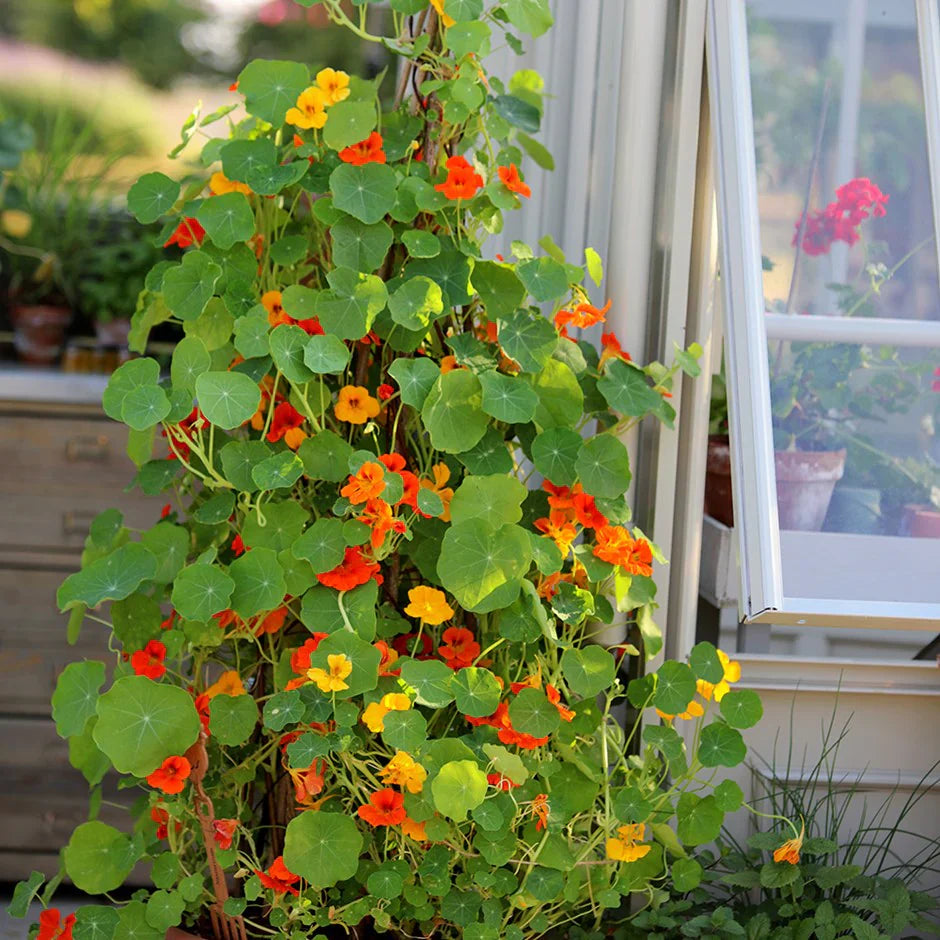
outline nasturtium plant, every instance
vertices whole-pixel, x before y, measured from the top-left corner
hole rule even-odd
[[[69,639],[109,624],[111,658],[69,665],[60,675],[52,711],[77,769],[96,785],[108,769],[141,793],[122,832],[94,819],[76,829],[63,855],[65,876],[85,891],[111,895],[138,862],[153,862],[155,892],[79,911],[75,936],[157,936],[180,923],[208,936],[301,938],[366,922],[402,936],[523,940],[571,923],[612,925],[630,917],[633,893],[653,898],[664,880],[694,881],[683,848],[713,840],[741,791],[712,784],[716,771],[744,759],[744,730],[761,717],[757,696],[732,689],[740,666],[705,643],[685,662],[645,669],[662,644],[655,623],[654,544],[629,522],[630,459],[623,434],[643,420],[673,421],[670,391],[678,370],[696,371],[697,345],[667,364],[635,362],[609,331],[596,351],[577,331],[604,323],[611,305],[584,286],[585,269],[545,237],[537,248],[515,242],[508,258],[486,252],[485,238],[531,195],[521,169],[552,160],[536,138],[545,96],[537,74],[487,75],[483,58],[491,44],[543,33],[552,23],[546,0],[390,0],[394,39],[369,34],[367,4],[357,0],[356,23],[341,0],[304,0],[402,59],[390,108],[382,84],[295,62],[253,61],[240,74],[227,138],[203,145],[204,177],[147,174],[130,190],[129,207],[143,223],[160,220],[178,258],[154,268],[134,316],[133,344],[143,354],[151,325],[170,320],[185,332],[165,374],[154,359],[136,358],[114,372],[102,402],[109,417],[129,425],[139,488],[167,504],[150,529],[132,530],[113,509],[93,523],[80,570],[62,584],[57,602],[69,615]],[[617,718],[628,701],[647,724],[644,734],[625,734]],[[588,248],[585,270],[596,286],[603,276],[600,257]],[[625,641],[608,651],[592,640],[622,627]],[[42,888],[35,875],[18,890],[18,910]]]

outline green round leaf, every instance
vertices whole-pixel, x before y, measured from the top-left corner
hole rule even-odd
[[[525,486],[513,477],[502,475],[467,475],[457,489],[451,501],[451,522],[455,524],[477,519],[493,529],[521,521],[522,516],[522,504],[528,492]]]
[[[157,890],[146,901],[146,919],[148,924],[160,930],[165,931],[181,922],[183,913],[186,905],[182,895],[174,891]]]
[[[703,870],[700,864],[692,859],[680,858],[673,861],[671,872],[673,885],[678,892],[686,892],[695,889],[701,882]]]
[[[743,792],[738,784],[731,780],[724,780],[715,788],[714,793],[716,804],[723,812],[733,812],[739,809],[744,799]]]
[[[73,940],[112,940],[115,929],[119,922],[119,911],[113,907],[107,906],[90,905],[80,908],[76,913],[76,919],[73,929]]]
[[[729,767],[734,767],[743,761],[746,755],[746,747],[740,732],[720,721],[716,721],[706,726],[702,731],[699,743],[698,756],[703,766],[708,767],[724,766]]]
[[[379,222],[396,205],[397,178],[393,169],[385,164],[371,163],[359,166],[343,163],[331,173],[329,183],[335,207],[368,224]]]
[[[596,385],[598,389],[607,401],[612,410],[624,416],[638,417],[656,411],[662,403],[662,397],[651,388],[645,374],[634,366],[616,359],[610,361],[605,368],[605,373]]]
[[[222,695],[215,695],[210,702],[210,731],[213,739],[222,745],[236,746],[245,743],[251,735],[258,721],[258,708],[252,696],[245,694],[236,696]]]
[[[787,862],[776,863],[772,861],[764,863],[760,871],[760,886],[767,889],[781,888],[794,883],[801,876],[801,869],[799,865],[793,865]]]
[[[325,888],[353,877],[359,867],[359,856],[363,846],[363,838],[352,818],[338,813],[307,811],[288,822],[284,843],[284,863],[288,869],[304,878],[315,888]]]
[[[203,201],[197,212],[196,217],[214,244],[223,251],[231,248],[238,242],[245,242],[254,235],[255,229],[254,213],[245,195],[239,192],[231,192],[220,195],[216,195]]]
[[[388,900],[396,898],[401,894],[404,886],[404,879],[400,873],[393,869],[383,867],[370,874],[367,880],[366,887],[371,895]]]
[[[152,172],[144,175],[134,183],[128,192],[127,199],[128,209],[139,222],[146,225],[152,223],[170,210],[179,196],[180,184],[159,172]]]
[[[349,473],[348,461],[353,451],[347,442],[332,431],[325,430],[303,441],[297,452],[303,462],[306,475],[312,480],[323,480],[338,482],[345,479]]]
[[[554,484],[568,486],[574,484],[577,478],[576,461],[584,443],[580,435],[570,428],[560,427],[546,430],[537,435],[532,443],[532,459],[537,471]]]
[[[690,793],[682,793],[679,798],[676,809],[677,823],[677,834],[684,844],[693,846],[711,842],[720,834],[724,814],[718,806],[714,797],[710,795],[702,798]]]
[[[235,501],[234,493],[230,491],[223,491],[210,496],[206,501],[193,510],[193,520],[206,525],[212,525],[227,521],[234,511]]]
[[[460,369],[439,376],[427,395],[422,408],[421,417],[429,435],[432,447],[446,453],[460,453],[468,450],[480,441],[488,426],[489,418],[481,409],[481,387],[479,379],[471,371]]]
[[[301,458],[294,452],[287,450],[266,458],[252,468],[252,480],[260,490],[265,491],[291,488],[303,474],[304,468]]]
[[[318,303],[318,314],[324,330],[344,340],[359,340],[369,332],[376,317],[384,307],[388,298],[386,285],[379,277],[340,267],[331,271],[327,276],[330,289],[321,293]]]
[[[427,328],[432,321],[444,311],[441,287],[423,275],[409,279],[388,297],[388,306],[392,319],[397,323],[409,330],[419,330]]]
[[[441,661],[435,660],[424,661],[409,659],[403,662],[401,668],[401,679],[404,684],[415,690],[417,704],[439,709],[454,700],[453,671]]]
[[[327,122],[323,129],[323,140],[326,145],[336,151],[365,140],[376,125],[376,109],[374,101],[356,101],[347,99],[331,106]]]
[[[223,172],[229,180],[247,182],[251,176],[277,165],[277,152],[273,141],[265,137],[253,140],[232,140],[225,143],[219,151]]]
[[[121,546],[104,558],[100,558],[68,577],[58,589],[57,602],[61,610],[67,610],[79,604],[94,607],[106,600],[120,600],[129,596],[142,582],[156,575],[157,561],[153,554],[139,543],[130,543]]]
[[[724,668],[717,654],[717,649],[709,642],[700,642],[692,648],[689,658],[689,664],[696,678],[714,684],[721,682],[724,676]]]
[[[600,646],[588,645],[581,649],[568,649],[562,654],[561,665],[566,684],[576,694],[585,698],[591,698],[610,688],[616,672],[616,665],[612,655]]]
[[[382,264],[393,241],[393,232],[389,225],[383,221],[372,224],[366,224],[351,216],[344,216],[331,226],[330,233],[333,249],[333,261],[336,266],[349,268],[359,272],[369,273],[374,271]]]
[[[304,349],[304,364],[313,372],[319,374],[341,373],[348,366],[350,355],[349,348],[336,336],[331,334],[311,336]]]
[[[399,385],[402,402],[417,409],[421,408],[440,374],[439,367],[429,359],[425,358],[410,359],[404,358],[394,360],[389,369],[389,374]]]
[[[314,379],[316,375],[305,365],[305,350],[309,337],[300,327],[289,324],[280,324],[269,335],[269,347],[275,364],[288,380],[295,384],[304,384]]]
[[[69,737],[82,733],[89,718],[96,714],[98,693],[105,680],[105,664],[97,661],[71,662],[59,675],[52,699],[52,716],[56,723],[56,730],[60,737]]]
[[[558,336],[551,322],[540,315],[532,313],[527,310],[517,310],[505,316],[500,316],[498,323],[498,340],[506,355],[517,362],[525,372],[537,373],[548,363],[558,343]]]
[[[531,421],[535,413],[538,402],[537,395],[530,385],[515,377],[490,370],[479,374],[482,391],[482,410],[498,420],[508,423],[525,423]]]
[[[414,754],[421,748],[427,739],[427,722],[423,715],[418,710],[392,711],[384,717],[384,729],[382,733],[382,739],[388,747]]]
[[[454,675],[452,685],[457,708],[462,714],[476,718],[489,716],[495,712],[499,704],[501,693],[501,687],[494,674],[487,669],[478,667],[469,667],[458,670]]]
[[[143,431],[153,427],[166,417],[170,411],[170,403],[164,390],[158,386],[147,386],[137,388],[127,394],[124,398],[121,410],[121,420],[135,431]]]
[[[289,725],[298,723],[304,715],[306,707],[298,691],[296,689],[276,693],[265,702],[263,710],[263,725],[277,733]]]
[[[443,586],[450,591],[465,610],[483,613],[504,608],[515,600],[521,588],[521,582],[531,562],[531,547],[526,531],[516,525],[507,525],[495,530],[481,520],[475,519],[451,526],[444,535],[437,563],[437,571]]]
[[[536,424],[542,428],[563,427],[574,427],[580,422],[584,411],[584,397],[576,376],[569,366],[556,359],[550,359],[538,375],[528,377],[539,399],[534,420]]]
[[[345,629],[333,632],[321,642],[316,652],[311,658],[311,662],[314,667],[327,668],[329,655],[342,654],[352,663],[352,672],[344,679],[349,688],[334,693],[337,698],[348,698],[370,691],[375,688],[378,682],[378,669],[382,654],[372,644],[355,633]],[[373,594],[370,598],[374,606],[375,599]]]
[[[529,293],[538,303],[554,300],[563,296],[568,291],[568,278],[564,265],[550,258],[544,257],[523,262],[518,265],[516,272]]]
[[[756,725],[763,715],[762,703],[757,693],[750,690],[737,690],[726,693],[719,704],[722,716],[732,728],[746,729]]]
[[[156,360],[149,358],[132,359],[121,365],[111,374],[102,398],[102,406],[106,414],[116,421],[122,421],[122,410],[125,400],[129,394],[140,388],[154,387],[158,386],[160,369]]]
[[[672,715],[680,714],[686,711],[696,692],[695,676],[687,665],[673,661],[667,661],[656,672],[656,686],[653,701],[653,705],[664,713]]]
[[[343,529],[343,521],[335,518],[321,518],[306,530],[291,546],[291,551],[295,558],[306,560],[310,563],[315,573],[323,573],[331,570],[343,561],[346,546]]]
[[[194,392],[196,379],[203,373],[209,371],[211,364],[211,357],[202,340],[194,336],[187,336],[178,342],[173,353],[171,367],[171,378],[174,388],[182,389],[191,394]]]
[[[121,886],[136,862],[136,853],[129,837],[113,827],[98,821],[91,821],[76,827],[64,851],[64,864],[67,875],[78,889],[89,894],[100,894],[114,890]]]
[[[459,821],[466,819],[468,812],[481,804],[486,796],[488,785],[486,776],[474,760],[458,760],[445,763],[430,785],[435,807],[443,816]]]
[[[412,229],[402,233],[401,240],[412,257],[419,258],[428,258],[435,257],[440,253],[441,247],[440,240],[432,233],[417,229]]]
[[[184,255],[181,263],[170,268],[164,274],[162,288],[164,302],[171,312],[181,319],[187,321],[196,320],[202,314],[214,293],[216,283],[222,275],[222,268],[211,260],[210,256],[203,251],[191,250]]]
[[[119,910],[119,921],[115,928],[112,940],[165,940],[166,932],[153,927],[146,920],[147,905],[140,901],[130,901]]]
[[[575,468],[586,492],[596,497],[613,498],[620,496],[628,490],[632,478],[628,450],[613,434],[601,434],[583,443],[577,458]]]
[[[264,611],[272,610],[282,603],[286,589],[282,570],[273,549],[256,547],[234,560],[229,567],[229,574],[235,585],[231,598],[231,607],[244,619]]]
[[[206,372],[198,376],[195,385],[196,393],[200,408],[210,423],[227,430],[238,427],[253,416],[259,407],[261,394],[259,386],[248,376],[240,373],[239,372]]]
[[[234,345],[239,354],[248,359],[266,356],[270,353],[269,338],[270,327],[266,313],[261,315],[253,313],[241,317],[235,321],[234,330]]]
[[[309,84],[309,74],[306,65],[293,61],[259,60],[250,61],[238,76],[238,90],[246,97],[245,105],[249,113],[277,127],[283,124],[287,110],[295,105],[297,99]]]
[[[537,737],[546,737],[558,729],[561,720],[558,710],[547,698],[541,690],[530,688],[520,691],[511,701],[509,707],[509,716],[514,730]]]
[[[184,753],[198,738],[200,722],[191,697],[183,688],[156,682],[144,676],[129,676],[118,680],[99,698],[97,708],[98,719],[94,732],[95,743],[110,760],[118,772],[145,778],[168,757]]]
[[[196,621],[206,621],[213,615],[229,607],[229,601],[235,585],[231,577],[219,568],[209,564],[194,564],[183,569],[177,576],[174,582],[171,599],[173,606],[183,618]]]

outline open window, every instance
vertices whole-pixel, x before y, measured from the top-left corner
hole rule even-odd
[[[741,570],[741,618],[749,623],[935,630],[940,622],[940,280],[938,274],[940,199],[940,10],[933,0],[710,0],[708,15],[707,59],[715,154],[734,506]]]

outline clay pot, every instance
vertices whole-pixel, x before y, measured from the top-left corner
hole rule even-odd
[[[26,362],[44,365],[52,364],[59,356],[64,345],[66,330],[72,318],[72,311],[65,306],[41,305],[13,305],[10,316],[14,331],[14,346],[20,359]]]
[[[929,505],[910,505],[905,507],[905,534],[917,538],[940,538],[940,511]]]
[[[127,347],[129,333],[131,326],[130,318],[117,318],[105,322],[96,320],[94,325],[97,342],[99,346],[123,349]]]
[[[708,439],[708,446],[706,462],[705,497],[704,512],[729,527],[733,526],[733,515],[730,449],[728,436],[712,435]]]
[[[842,477],[845,465],[846,450],[842,449],[837,451],[775,451],[775,464],[779,525],[780,529],[812,531],[820,531],[826,516],[836,482]]]

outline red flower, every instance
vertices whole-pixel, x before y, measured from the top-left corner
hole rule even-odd
[[[233,539],[230,546],[231,549],[236,556],[240,556],[245,552],[247,547],[244,543],[241,534],[237,534]]]
[[[824,210],[812,210],[806,217],[802,245],[802,249],[807,255],[816,256],[828,253],[833,243],[838,240],[853,246],[860,238],[858,227],[864,219],[869,218],[869,210],[872,217],[886,216],[885,206],[890,198],[867,178],[856,178],[837,188],[835,201],[829,203]],[[795,224],[795,232],[792,242],[795,246],[803,218],[802,214]]]
[[[343,562],[330,571],[317,575],[317,579],[321,584],[342,591],[347,591],[354,587],[364,584],[373,578],[381,585],[380,567],[377,563],[368,561],[363,557],[362,550],[359,546],[346,547]]]
[[[372,644],[380,653],[382,657],[378,669],[379,676],[394,676],[396,677],[400,675],[400,669],[393,669],[391,668],[398,659],[399,655],[395,649],[390,647],[384,640],[377,640]]]
[[[508,167],[502,166],[498,166],[498,175],[505,186],[511,191],[527,198],[531,196],[531,190],[529,186],[523,182],[519,176],[518,171],[515,164],[511,163]]]
[[[55,908],[50,908],[41,912],[39,916],[39,931],[35,940],[73,940],[72,928],[76,920],[76,914],[69,914],[63,921],[59,910]]]
[[[547,794],[542,793],[535,796],[532,802],[531,807],[532,814],[537,818],[536,831],[541,831],[546,829],[548,821],[549,807]]]
[[[536,737],[529,734],[519,732],[513,729],[506,702],[501,702],[493,717],[495,725],[498,729],[498,739],[505,744],[512,744],[525,749],[534,749],[548,743],[549,737]]]
[[[136,675],[145,676],[153,680],[161,678],[167,672],[164,663],[167,651],[166,647],[162,642],[150,639],[144,648],[133,653],[130,659],[131,665]]]
[[[258,870],[254,871],[264,887],[268,888],[279,894],[289,893],[299,897],[299,891],[292,885],[300,880],[300,876],[289,871],[283,861],[283,856],[278,856],[265,872]]]
[[[546,684],[545,689],[546,696],[550,702],[556,706],[560,716],[563,720],[568,722],[572,721],[575,716],[575,712],[564,705],[561,701],[560,692],[553,686]]]
[[[394,393],[394,387],[386,382],[378,386],[377,392],[379,399],[386,401],[391,398]]]
[[[203,425],[207,422],[198,407],[194,407],[187,417],[178,423],[177,429],[184,438],[191,440],[197,433],[196,423]],[[181,441],[174,435],[171,439],[173,447],[166,459],[177,459],[177,453],[185,459],[190,455],[190,447],[185,440]],[[161,432],[162,436],[167,437],[167,432],[165,429]]]
[[[184,217],[164,244],[164,248],[174,244],[183,249],[187,248],[195,244],[200,245],[205,236],[205,230],[195,218]]]
[[[933,371],[934,379],[931,384],[931,390],[935,392],[940,392],[940,367],[938,367]]]
[[[289,613],[289,609],[285,604],[268,613],[260,622],[255,622],[254,631],[255,636],[261,636],[264,634],[275,634],[281,630]]]
[[[161,512],[161,519],[166,519],[171,513],[172,508],[169,502],[162,507]]]
[[[497,773],[491,773],[487,775],[487,782],[492,786],[503,791],[508,791],[519,786],[509,778]]]
[[[316,651],[319,645],[329,634],[320,632],[317,632],[300,647],[295,650],[291,656],[291,667],[294,673],[300,675],[306,675],[307,670],[311,669],[311,657]]]
[[[442,183],[435,185],[435,189],[443,193],[447,198],[452,200],[468,198],[472,198],[483,185],[483,179],[462,156],[452,156],[446,162],[448,173],[446,180]]]
[[[149,785],[168,794],[178,794],[184,789],[186,779],[190,776],[191,770],[190,762],[184,757],[180,756],[172,756],[165,759],[160,767],[147,776],[146,780]]]
[[[381,135],[377,132],[373,131],[368,138],[339,151],[338,156],[344,162],[354,165],[363,165],[369,163],[386,163],[386,155],[383,149],[383,141]]]
[[[370,795],[368,804],[358,807],[357,812],[360,818],[374,827],[397,825],[404,821],[407,815],[404,805],[404,799],[403,794],[389,788],[377,791]]]
[[[194,705],[198,714],[205,734],[209,737],[210,733],[209,725],[210,719],[210,697],[204,693],[196,697],[194,701]]]
[[[227,850],[231,848],[233,840],[234,834],[238,826],[238,819],[217,819],[213,821],[214,839],[218,847],[223,850]]]
[[[424,660],[433,658],[433,643],[430,637],[426,634],[421,634],[421,652],[416,652],[414,648],[415,643],[408,643],[418,635],[411,631],[410,633],[399,635],[392,640],[393,649],[399,654],[403,656],[410,656],[415,659]]]
[[[405,470],[405,459],[398,453],[389,453],[391,454],[380,455],[379,459],[387,471],[398,473],[403,483],[403,496],[396,505],[405,505],[417,510],[417,496],[419,485],[417,476],[412,472]],[[380,399],[382,396],[382,385],[378,391]]]
[[[151,820],[157,824],[157,839],[166,839],[168,836],[168,831],[169,813],[158,805],[151,807],[150,813]]]
[[[450,627],[443,632],[442,637],[444,644],[438,648],[438,652],[450,668],[456,670],[466,667],[471,666],[480,654],[481,649],[470,630],[462,627]]]
[[[307,436],[302,427],[306,418],[288,402],[283,402],[275,408],[272,424],[266,438],[270,442],[276,442],[283,439],[290,449],[296,450]]]

